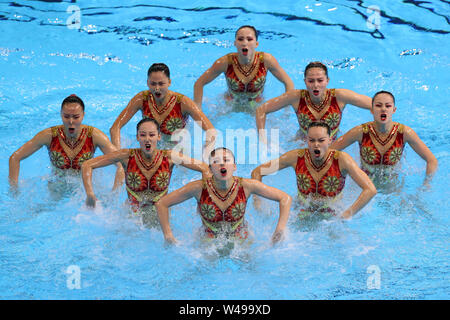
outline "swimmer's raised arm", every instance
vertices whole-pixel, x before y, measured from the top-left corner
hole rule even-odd
[[[434,174],[438,167],[438,162],[436,158],[430,150],[425,144],[419,137],[414,130],[409,127],[405,126],[404,135],[405,142],[407,142],[420,157],[427,162],[426,172],[427,178],[431,178],[433,174]]]
[[[143,104],[143,91],[134,96],[129,102],[127,106],[120,114],[115,121],[110,129],[111,140],[114,145],[118,148],[120,148],[120,131],[122,127],[126,125],[142,106]]]
[[[355,127],[351,129],[346,133],[331,144],[330,148],[338,150],[342,150],[354,143],[355,141],[361,142],[362,138],[362,126],[361,125]]]
[[[81,169],[82,173],[83,184],[87,195],[86,204],[91,207],[95,207],[96,198],[93,190],[92,183],[92,169],[103,167],[120,162],[125,168],[128,161],[129,153],[129,149],[122,149],[97,157],[93,158],[84,162]]]
[[[344,211],[340,218],[346,219],[350,218],[360,210],[376,195],[377,191],[374,185],[371,180],[364,171],[361,170],[353,159],[346,153],[341,151],[339,155],[339,165],[340,169],[344,175],[348,173],[358,186],[363,189],[359,196],[351,206],[351,207]]]
[[[103,153],[103,154],[107,154],[118,150],[111,142],[107,136],[100,130],[94,127],[93,132],[93,141],[94,145],[99,147]],[[113,189],[114,190],[116,190],[122,183],[124,179],[125,175],[124,170],[121,164],[119,163],[118,162],[117,167]]]
[[[183,187],[172,192],[162,197],[155,205],[165,240],[170,243],[176,243],[176,240],[173,235],[172,231],[170,227],[169,218],[169,208],[174,205],[178,204],[187,200],[194,197],[199,200],[202,188],[202,180],[198,180],[188,184]]]
[[[206,133],[206,139],[205,144],[208,145],[215,142],[216,136],[217,134],[215,129],[211,122],[201,110],[196,103],[189,98],[184,95],[181,104],[181,109],[182,113],[187,113],[192,117],[195,122],[197,122]]]
[[[255,112],[256,124],[260,137],[264,143],[266,141],[266,137],[264,129],[265,129],[266,117],[267,114],[277,111],[286,106],[291,105],[295,106],[294,109],[297,108],[299,99],[299,90],[292,90],[285,93],[278,97],[269,100],[258,107]]]
[[[18,183],[18,179],[20,170],[20,161],[27,158],[38,150],[44,145],[49,146],[52,139],[52,135],[51,128],[47,128],[37,134],[30,140],[12,154],[9,159],[9,181],[10,185],[16,187]]]
[[[197,80],[194,85],[194,101],[199,108],[202,109],[203,89],[204,86],[212,81],[220,75],[220,74],[225,72],[228,65],[228,60],[227,56],[223,56],[214,62],[214,64],[200,76]]]
[[[251,175],[252,179],[255,179],[262,182],[262,177],[274,173],[283,169],[287,167],[295,167],[297,160],[298,150],[292,150],[287,152],[278,158],[265,163],[259,166],[252,171]]]
[[[290,208],[292,199],[288,194],[280,190],[273,187],[268,186],[261,182],[257,180],[253,179],[243,179],[243,185],[245,190],[248,195],[255,194],[271,200],[278,201],[279,203],[279,219],[272,238],[273,244],[281,240],[289,217]]]
[[[189,169],[196,171],[201,172],[203,177],[208,177],[211,175],[209,167],[207,164],[197,159],[188,157],[179,152],[173,150],[169,152],[169,157],[170,161],[174,164],[183,166]]]
[[[342,110],[346,104],[350,104],[364,109],[368,109],[370,110],[372,106],[372,98],[369,97],[365,95],[359,94],[351,90],[347,89],[335,89],[336,95],[339,105],[343,105]]]
[[[276,59],[270,54],[268,53],[264,53],[264,61],[265,65],[270,72],[281,82],[284,84],[285,88],[285,92],[287,92],[291,90],[294,90],[294,84],[292,80],[286,72],[280,65]]]

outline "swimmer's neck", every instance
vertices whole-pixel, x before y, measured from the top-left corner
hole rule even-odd
[[[316,167],[320,167],[326,160],[327,159],[330,152],[330,149],[328,149],[324,156],[319,159],[314,158],[313,155],[315,153],[311,153],[309,150],[311,157],[310,155],[311,160]]]
[[[382,133],[386,133],[390,132],[393,126],[393,121],[391,121],[387,123],[379,123],[376,121],[374,121],[374,126],[377,132]]]
[[[252,63],[254,59],[256,52],[254,52],[250,57],[250,55],[246,57],[242,55],[242,54],[238,52],[237,55],[238,61],[240,65],[248,65]]]
[[[230,189],[234,181],[234,177],[233,175],[230,179],[224,180],[216,180],[213,175],[212,180],[213,184],[217,190],[224,191],[226,191]]]
[[[158,150],[159,149],[153,149],[151,153],[149,154],[145,152],[145,151],[141,149],[141,153],[144,159],[144,160],[151,161],[153,160],[154,156]]]

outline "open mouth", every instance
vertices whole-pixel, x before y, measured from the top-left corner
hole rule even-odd
[[[319,90],[313,90],[313,95],[318,96],[320,92]]]
[[[162,95],[161,92],[156,92],[153,94],[157,97],[156,98],[160,99],[158,98],[161,98]]]
[[[248,49],[247,48],[243,48],[242,51],[243,55],[246,56],[248,55]]]
[[[151,145],[149,144],[145,144],[145,149],[146,151],[150,151],[151,149]]]
[[[319,151],[321,150],[315,149],[314,152],[315,157],[319,157],[321,152]]]
[[[227,172],[227,169],[226,168],[222,168],[221,167],[220,172],[223,177],[226,176]]]
[[[69,134],[74,134],[75,132],[75,128],[69,128],[68,130]]]
[[[385,121],[387,118],[387,114],[381,114],[380,117],[382,121]]]

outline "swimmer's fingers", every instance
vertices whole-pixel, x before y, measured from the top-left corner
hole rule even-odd
[[[86,205],[87,207],[94,208],[96,206],[96,202],[97,200],[95,196],[88,196],[86,199]]]
[[[172,236],[168,237],[166,237],[165,240],[165,244],[170,246],[173,245],[178,245],[179,243],[177,239],[176,239]]]
[[[274,244],[278,243],[284,239],[284,231],[282,230],[278,230],[276,231],[275,231],[272,237],[272,244]]]
[[[341,219],[346,220],[351,220],[353,215],[351,213],[349,210],[347,210],[343,212],[341,216]]]

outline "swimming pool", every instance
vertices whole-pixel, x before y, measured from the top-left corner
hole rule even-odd
[[[124,5],[112,5],[110,1],[68,2],[20,1],[0,1],[0,66],[1,70],[0,99],[0,299],[449,299],[449,189],[445,182],[450,180],[449,129],[449,7],[447,1],[376,3],[381,10],[380,29],[373,29],[368,21],[379,21],[375,11],[367,12],[372,1],[283,1],[274,6],[268,1],[249,2],[231,1],[220,6],[214,1],[205,0],[182,4],[177,1],[152,1],[152,5],[133,0]],[[328,220],[297,228],[293,212],[286,241],[273,248],[268,244],[276,222],[275,203],[267,203],[267,209],[261,214],[250,207],[247,218],[254,234],[254,241],[250,248],[237,248],[226,256],[217,256],[214,250],[200,247],[195,234],[200,224],[193,201],[174,208],[172,215],[173,231],[182,244],[167,249],[160,231],[142,227],[128,216],[124,206],[125,190],[111,194],[114,168],[99,169],[94,174],[94,186],[101,205],[92,211],[84,207],[84,191],[78,179],[69,177],[71,188],[57,197],[47,189],[50,166],[46,149],[42,149],[21,163],[20,194],[10,192],[7,181],[9,155],[40,130],[60,123],[59,109],[62,99],[74,92],[86,102],[85,122],[107,132],[117,116],[134,94],[146,88],[146,70],[152,62],[165,62],[171,69],[172,89],[192,97],[194,80],[219,57],[233,50],[234,30],[243,24],[251,24],[261,31],[259,50],[273,54],[293,80],[297,88],[304,88],[302,71],[311,60],[325,61],[330,71],[330,87],[347,88],[370,96],[382,88],[395,93],[398,109],[393,119],[412,127],[438,158],[439,169],[428,190],[421,187],[426,164],[408,146],[402,163],[403,189],[395,194],[378,194],[352,221]],[[219,99],[226,85],[223,78],[206,86],[204,112],[220,130],[255,127],[254,116],[243,113],[230,113]],[[298,126],[293,112],[287,109],[268,116],[267,128],[279,129],[280,152],[298,147],[290,140]],[[347,105],[341,126],[343,132],[372,118],[368,112]],[[263,180],[295,196],[295,177],[288,169]],[[200,176],[175,168],[170,191]],[[123,146],[136,146],[134,132],[139,114],[122,130]],[[282,93],[282,85],[269,75],[264,96],[269,99]],[[67,23],[76,11],[67,10],[73,4],[81,9],[81,28],[68,28]],[[359,188],[349,178],[344,193],[344,205],[350,204]],[[238,166],[238,175],[248,177],[256,163]],[[346,150],[358,160],[356,145]]]

